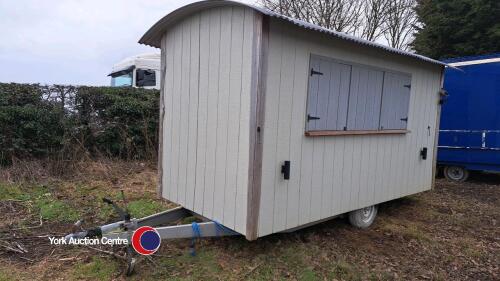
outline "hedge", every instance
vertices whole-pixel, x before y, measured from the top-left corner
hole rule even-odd
[[[124,87],[100,87],[74,86],[4,83],[0,83],[0,164],[8,165],[15,159],[28,159],[45,157],[72,160],[83,157],[116,157],[124,159],[155,159],[158,140],[158,113],[159,91]]]

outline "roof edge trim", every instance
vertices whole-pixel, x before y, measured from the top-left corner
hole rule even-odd
[[[228,0],[206,0],[189,4],[181,7],[173,11],[165,16],[157,22],[140,38],[139,43],[153,47],[160,48],[162,35],[170,26],[181,20],[185,17],[201,10],[217,7],[226,6],[238,6],[250,8],[265,15],[283,20],[305,29],[324,33],[343,40],[349,41],[388,52],[417,59],[429,63],[445,66],[451,66],[446,63],[423,56],[394,48],[384,45],[332,30],[300,20],[288,17],[267,9],[244,3]]]

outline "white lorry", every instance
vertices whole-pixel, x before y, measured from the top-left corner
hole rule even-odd
[[[149,89],[160,89],[160,66],[161,64],[160,53],[146,53],[126,58],[113,66],[111,73],[107,76],[111,76],[111,87],[137,87]]]

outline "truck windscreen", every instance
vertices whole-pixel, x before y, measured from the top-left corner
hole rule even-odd
[[[121,71],[112,75],[111,82],[111,86],[115,87],[126,86],[132,86],[132,82],[133,78],[132,70],[131,70],[124,72],[125,71]]]

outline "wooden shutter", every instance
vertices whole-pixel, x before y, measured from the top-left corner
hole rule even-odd
[[[411,86],[411,78],[409,75],[387,72],[386,71],[384,79],[384,84],[382,98],[380,125],[380,129],[406,129],[407,127],[408,114]]]
[[[343,130],[345,126],[347,117],[347,108],[349,92],[349,86],[351,66],[335,62],[331,60],[315,56],[311,56],[309,85],[306,124],[307,131],[318,130]]]
[[[317,126],[316,127],[317,120],[313,119],[310,119],[310,117],[316,118],[318,113],[317,110],[318,91],[319,85],[319,80],[322,75],[320,68],[320,59],[312,55],[310,61],[309,85],[307,103],[306,129],[306,130],[310,131],[311,130],[315,130]]]
[[[352,69],[349,100],[347,119],[347,130],[378,130],[379,126],[380,108],[382,92],[384,72],[370,67],[354,65]]]

